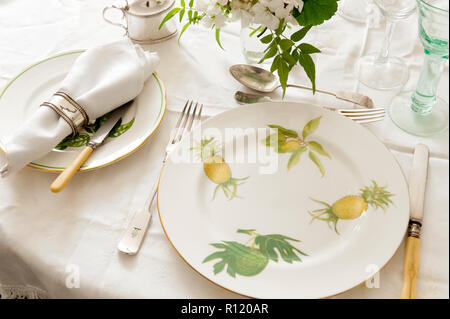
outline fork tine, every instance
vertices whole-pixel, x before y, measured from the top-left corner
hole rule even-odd
[[[387,113],[383,112],[377,112],[369,113],[371,112],[368,112],[364,113],[359,113],[355,114],[349,113],[341,113],[341,115],[351,118],[355,118],[364,117],[369,116],[367,117],[374,116],[383,116]]]
[[[175,133],[173,138],[172,143],[178,142],[180,140],[184,130],[186,126],[186,123],[188,119],[192,104],[192,101],[188,100],[186,104],[185,109],[183,109],[183,113],[180,115],[179,124],[175,129],[176,133]],[[187,105],[187,109],[186,111],[186,107]]]
[[[176,141],[180,141],[185,132],[186,126],[190,116],[193,103],[193,101],[191,100],[187,111],[185,115],[184,119],[181,126],[180,126],[176,139]]]
[[[199,112],[197,116],[196,121],[201,121],[201,114],[203,109],[203,105],[202,103],[199,111]]]
[[[384,114],[382,115],[369,116],[355,117],[347,117],[359,123],[366,121],[381,120],[385,118],[385,116]]]
[[[339,112],[342,113],[351,114],[349,113],[356,114],[366,113],[371,114],[376,113],[385,112],[385,109],[383,108],[375,108],[373,109],[340,109]]]
[[[172,143],[174,142],[179,128],[182,120],[184,116],[188,105],[190,101],[188,100],[187,100],[184,107],[181,112],[175,125],[171,131],[169,140],[171,144]]]
[[[383,114],[364,115],[357,116],[353,115],[343,115],[346,117],[354,120],[358,120],[358,119],[362,120],[374,118],[381,117],[385,117],[385,116],[384,112]]]
[[[383,120],[386,117],[384,116],[382,117],[375,117],[370,119],[362,120],[353,120],[357,123],[362,124],[374,122]]]
[[[196,102],[195,107],[192,113],[189,113],[189,123],[186,129],[186,132],[190,132],[192,128],[192,126],[194,121],[198,106],[198,102]]]

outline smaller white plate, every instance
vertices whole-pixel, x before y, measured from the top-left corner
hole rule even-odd
[[[43,101],[57,91],[59,83],[63,80],[77,58],[84,51],[74,51],[48,58],[29,67],[13,79],[0,94],[0,135],[3,140],[7,139],[25,120],[33,114]],[[103,145],[96,150],[80,170],[85,171],[106,166],[123,158],[139,148],[157,129],[164,115],[166,107],[166,97],[165,88],[158,75],[154,73],[146,82],[141,93],[127,112],[122,120],[122,124],[128,124],[128,130],[123,126],[123,134],[115,138],[108,138]],[[79,147],[83,146],[87,136],[92,134],[89,129],[81,133],[84,137],[78,139],[79,143],[67,143],[61,147],[61,145],[41,158],[27,165],[33,168],[51,172],[61,172],[79,151]]]

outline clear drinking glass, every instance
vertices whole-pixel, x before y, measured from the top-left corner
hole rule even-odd
[[[360,62],[360,68],[359,81],[368,86],[377,89],[391,89],[399,87],[407,81],[409,75],[409,71],[404,61],[399,58],[389,56],[389,49],[392,38],[395,25],[397,21],[409,17],[414,11],[416,7],[416,0],[373,0],[386,18],[386,31],[385,37],[381,51],[377,54],[373,54],[363,57]]]
[[[400,94],[393,99],[389,112],[391,118],[395,124],[404,130],[412,134],[422,136],[427,136],[436,135],[445,132],[449,126],[449,107],[448,103],[436,96],[436,92],[438,84],[449,56],[449,0],[417,0],[419,12],[419,37],[424,48],[425,54],[425,58],[418,84],[415,92],[405,92]]]
[[[369,13],[367,9],[368,3],[366,0],[340,0],[339,3],[339,7],[338,14],[342,17],[353,22],[364,23],[366,22]]]

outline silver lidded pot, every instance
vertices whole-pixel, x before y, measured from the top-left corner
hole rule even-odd
[[[177,34],[177,25],[175,19],[172,19],[168,21],[159,29],[160,24],[166,15],[174,6],[175,0],[137,0],[130,2],[127,0],[124,7],[112,6],[105,7],[103,11],[103,17],[105,21],[113,25],[122,27],[125,31],[127,36],[134,42],[144,44],[160,42],[170,38]],[[122,14],[122,22],[115,22],[106,17],[106,12],[112,9],[119,10]]]

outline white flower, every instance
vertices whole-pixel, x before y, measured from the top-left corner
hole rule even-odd
[[[223,14],[222,14],[214,17],[214,21],[216,28],[221,28],[226,25],[227,19]]]
[[[298,11],[301,12],[303,8],[304,4],[305,3],[301,0],[289,0],[290,4],[291,2],[295,8],[297,8]]]
[[[203,12],[205,12],[210,4],[212,2],[209,0],[197,0],[195,3],[195,7],[198,11]]]
[[[217,3],[221,5],[221,6],[225,6],[228,2],[228,0],[217,0]]]
[[[292,10],[288,10],[284,8],[278,8],[275,10],[275,14],[278,18],[283,19],[281,18],[286,18],[290,15],[291,11]]]

